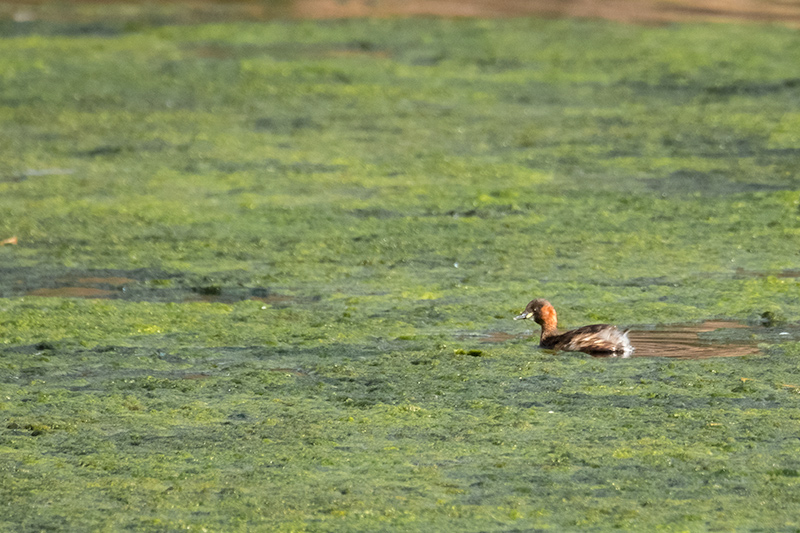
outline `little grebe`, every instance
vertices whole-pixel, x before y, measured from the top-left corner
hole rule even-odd
[[[605,324],[589,325],[559,334],[557,330],[557,315],[553,306],[546,299],[535,299],[528,304],[522,314],[518,315],[514,320],[531,318],[542,327],[540,346],[544,348],[567,351],[581,351],[594,355],[599,355],[628,357],[634,349],[631,345],[627,335],[628,330],[619,330],[616,326]]]

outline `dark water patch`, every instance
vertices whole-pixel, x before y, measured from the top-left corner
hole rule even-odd
[[[76,152],[76,155],[84,157],[112,156],[120,154],[126,151],[131,151],[131,147],[119,145],[101,145],[91,149]]]
[[[256,119],[253,124],[255,131],[287,134],[298,130],[309,129],[318,129],[322,126],[309,116],[287,117],[266,116]]]
[[[212,303],[233,303],[246,300],[253,300],[263,302],[275,307],[287,307],[296,302],[296,298],[292,296],[272,292],[271,290],[263,287],[240,287],[202,286],[200,287],[190,287],[187,294],[180,300],[185,302],[194,301],[200,301]],[[177,294],[178,289],[173,289],[173,293]]]
[[[501,331],[490,331],[492,332],[468,333],[463,333],[457,337],[461,340],[476,340],[480,343],[485,344],[497,344],[515,340],[521,340],[528,337],[528,335],[524,333],[520,333],[514,334]]]
[[[771,470],[767,472],[769,475],[774,476],[799,477],[800,477],[800,470],[792,468],[783,468],[781,469]]]
[[[192,287],[191,290],[195,293],[204,296],[218,297],[222,295],[222,288],[217,285],[207,285],[209,286]]]
[[[102,144],[90,149],[75,151],[74,155],[85,158],[110,157],[131,153],[145,153],[160,152],[171,149],[187,150],[189,145],[185,144],[176,145],[160,138],[156,138],[135,145],[129,144]],[[54,174],[72,173],[72,171],[64,172],[57,172],[61,169],[52,169],[47,173]]]
[[[74,173],[75,169],[59,168],[47,168],[45,169],[29,169],[17,174],[4,177],[0,176],[0,183],[16,183],[24,181],[31,177],[47,176],[54,175],[69,175]]]
[[[277,307],[287,307],[297,302],[295,297],[279,293],[270,287],[253,286],[239,273],[221,273],[197,279],[182,274],[153,269],[119,270],[115,269],[62,269],[43,267],[27,268],[0,268],[0,297],[36,296],[41,297],[122,299],[130,301],[173,302],[202,301],[220,303],[233,303],[246,300],[255,300]]]
[[[766,149],[759,151],[759,154],[764,154],[773,156],[800,157],[800,148],[792,147],[786,148],[780,148]]]
[[[761,165],[796,162],[797,157],[800,156],[800,149],[794,147],[780,148],[769,148],[765,146],[764,139],[757,137],[737,137],[725,132],[711,132],[704,134],[693,132],[670,132],[662,134],[661,144],[674,155],[683,156],[695,156],[710,159],[727,159],[731,157],[753,158]]]
[[[683,169],[673,172],[665,177],[644,180],[645,185],[651,190],[663,196],[677,196],[699,194],[713,196],[721,196],[741,193],[762,192],[770,192],[784,190],[792,190],[796,188],[792,183],[781,185],[730,181],[723,173],[713,172],[705,172],[688,169]]]
[[[300,377],[306,377],[310,374],[302,369],[290,368],[271,368],[267,371],[289,374],[294,375]]]
[[[720,135],[702,135],[693,133],[687,134],[676,134],[668,133],[663,136],[661,143],[675,155],[694,155],[708,159],[736,157],[749,157],[758,151],[761,142],[754,139]]]
[[[262,287],[233,287],[214,285],[209,286],[191,287],[188,290],[193,294],[187,294],[182,301],[201,301],[213,303],[233,303],[246,300],[253,300],[262,302],[278,308],[289,306],[296,301],[295,297],[283,294],[275,293],[270,289]]]
[[[504,205],[494,205],[478,208],[466,210],[451,210],[442,214],[454,218],[468,218],[475,217],[484,219],[493,218],[500,218],[509,215],[515,215],[524,214],[525,212],[510,204]],[[435,216],[441,216],[442,213],[431,214]]]
[[[251,290],[251,295],[249,299],[263,302],[271,305],[277,307],[287,306],[293,302],[295,298],[289,295],[272,293],[264,289],[259,288]]]
[[[670,410],[717,409],[723,407],[734,407],[738,409],[781,409],[781,402],[775,398],[775,391],[771,389],[760,393],[746,388],[742,389],[737,382],[725,383],[719,394],[702,397],[677,393],[673,387],[669,393],[643,395],[634,391],[627,394],[594,394],[570,390],[574,384],[569,380],[553,381],[545,377],[541,382],[527,378],[515,383],[507,388],[508,397],[515,399],[511,403],[520,408],[550,410],[558,411],[565,407],[576,410],[606,408],[635,410],[645,408],[654,408]]]
[[[182,376],[182,379],[189,380],[201,380],[208,379],[211,375],[207,373],[190,373]]]
[[[276,159],[267,159],[256,161],[233,161],[210,158],[204,158],[201,160],[195,160],[191,161],[184,166],[183,171],[195,174],[201,174],[213,170],[228,174],[239,172],[254,171],[258,171],[275,172],[281,169],[281,163]],[[240,189],[234,192],[241,192]]]
[[[160,138],[156,138],[147,141],[140,144],[136,145],[135,150],[141,152],[159,152],[170,149],[178,149],[184,151],[188,150],[189,144],[184,143],[180,144],[175,144]]]
[[[0,268],[0,297],[37,296],[48,297],[93,298],[122,298],[137,299],[130,297],[148,290],[143,284],[154,279],[167,279],[176,275],[152,269],[123,270],[107,269],[57,269],[45,267],[35,268]]]
[[[404,59],[408,64],[415,66],[429,67],[430,66],[437,66],[448,58],[447,52],[442,51],[441,52],[423,53],[418,52],[416,53],[407,53]]]
[[[434,210],[401,212],[384,209],[372,208],[357,209],[350,212],[353,216],[360,218],[373,218],[380,219],[399,218],[422,217],[448,217],[456,219],[465,218],[495,219],[507,216],[525,214],[527,211],[521,209],[517,206],[506,204],[499,204],[470,209],[441,211]]]
[[[285,163],[273,158],[251,161],[235,161],[207,158],[200,160],[190,161],[183,169],[186,173],[201,174],[213,170],[228,174],[239,172],[257,172],[307,174],[330,173],[347,169],[346,165],[316,163],[304,161]]]
[[[276,43],[265,46],[263,52],[274,59],[292,61],[300,59],[318,59],[344,57],[357,57],[388,58],[391,54],[389,50],[372,41],[364,39],[358,39],[353,41],[334,43],[304,43],[290,42]]]
[[[48,341],[41,341],[33,344],[3,347],[4,352],[28,355],[35,355],[45,353],[52,353],[61,349],[61,346],[56,343]]]
[[[27,295],[32,296],[70,298],[109,298],[115,296],[117,292],[90,287],[60,287],[58,288],[43,288],[30,291]]]
[[[124,25],[118,22],[104,22],[100,21],[86,22],[59,23],[33,20],[20,21],[6,20],[0,20],[0,35],[7,37],[18,37],[32,35],[77,37],[85,36],[114,37],[124,33]]]
[[[721,100],[739,95],[755,97],[773,95],[795,91],[800,85],[800,78],[787,78],[782,80],[758,82],[752,81],[742,81],[716,85],[711,85],[703,83],[678,81],[674,79],[665,78],[658,83],[633,80],[620,82],[620,84],[631,89],[637,93],[650,96],[661,93],[675,97],[682,95]]]
[[[357,40],[340,47],[331,47],[324,52],[324,57],[359,57],[382,58],[390,58],[393,54],[388,50],[370,41],[362,40]]]
[[[785,91],[790,91],[800,87],[800,78],[789,78],[770,82],[740,82],[728,84],[705,87],[703,91],[710,95],[719,96],[729,96],[738,95],[761,96],[770,95]]]
[[[800,270],[790,269],[771,271],[757,271],[749,270],[739,267],[734,272],[735,278],[747,278],[751,277],[764,278],[768,277],[785,278],[800,278]]]
[[[106,276],[74,277],[69,276],[55,280],[56,283],[64,283],[64,286],[48,287],[37,288],[25,293],[30,296],[69,298],[112,298],[117,297],[130,285],[137,283],[136,279],[119,276]]]
[[[518,70],[527,66],[522,61],[516,58],[499,57],[494,56],[490,57],[484,57],[476,59],[475,63],[482,71],[492,73],[498,73]]]
[[[356,209],[350,212],[354,217],[366,219],[372,218],[377,219],[403,218],[410,215],[382,208],[364,208],[362,209]],[[365,240],[365,237],[357,237],[353,240]],[[379,236],[375,235],[376,239]]]
[[[337,164],[324,164],[309,162],[294,162],[296,163],[291,163],[283,167],[286,171],[301,174],[330,173],[345,170],[348,166]]]
[[[628,278],[620,280],[608,279],[592,279],[591,283],[596,286],[623,287],[642,287],[661,286],[678,286],[678,283],[674,280],[665,276],[657,277],[644,277]],[[611,241],[605,243],[598,241],[602,244],[615,245]]]
[[[136,283],[137,280],[131,278],[119,276],[110,276],[106,277],[85,277],[77,278],[77,282],[84,284],[99,285],[122,286],[133,283]]]

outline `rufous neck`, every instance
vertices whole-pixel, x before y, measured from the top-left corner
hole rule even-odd
[[[557,332],[557,315],[555,309],[549,305],[542,308],[541,311],[540,324],[542,328],[542,337],[550,336]]]

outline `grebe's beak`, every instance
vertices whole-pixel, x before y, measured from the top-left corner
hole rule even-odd
[[[515,317],[514,316],[514,320],[524,319],[528,319],[532,317],[534,313],[530,312],[523,312],[523,313]]]

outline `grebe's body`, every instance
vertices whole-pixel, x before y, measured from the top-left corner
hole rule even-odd
[[[567,351],[580,351],[595,355],[629,357],[633,350],[627,335],[628,330],[620,330],[616,326],[605,324],[589,325],[562,333],[557,332],[557,315],[555,309],[546,299],[535,299],[528,304],[522,314],[518,315],[514,320],[531,318],[542,327],[540,346],[544,348]]]

